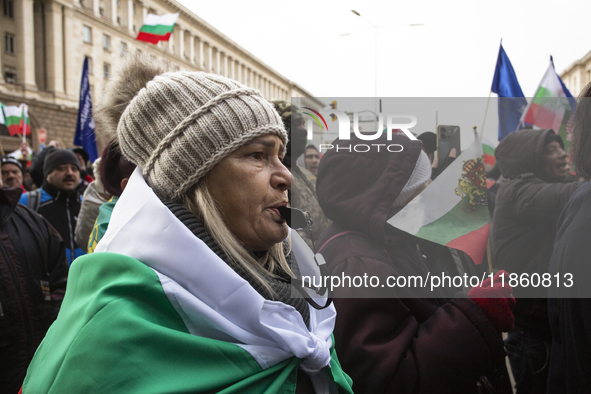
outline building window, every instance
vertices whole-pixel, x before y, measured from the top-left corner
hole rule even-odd
[[[111,50],[110,41],[110,36],[103,34],[103,48],[104,50],[109,51]]]
[[[15,54],[15,36],[9,33],[5,33],[5,52],[9,54]]]
[[[121,17],[117,16],[117,24],[120,25],[121,23],[120,18]]]
[[[100,16],[104,16],[104,8],[100,7],[102,8],[99,8],[99,12]]]
[[[132,2],[133,15],[137,14],[136,13],[136,6],[135,1],[133,4]]]
[[[13,8],[13,1],[11,0],[3,0],[3,2],[4,16],[12,19],[14,17]]]
[[[93,75],[93,64],[92,57],[86,56],[85,57],[87,60],[88,58],[88,70],[90,75]]]
[[[118,0],[116,1],[117,7],[120,7],[120,2],[121,4],[120,0]]]
[[[133,27],[133,31],[136,32],[136,26],[134,23]]]
[[[108,79],[110,75],[110,67],[111,67],[109,63],[104,63],[103,70],[103,75],[104,79]]]
[[[14,69],[6,69],[4,74],[4,78],[5,82],[11,84],[15,84],[17,83],[16,72]]]
[[[127,44],[125,42],[121,42],[120,49],[120,53],[122,56],[126,54],[127,52]]]
[[[91,27],[84,25],[83,28],[83,41],[86,43],[92,44],[92,31]]]

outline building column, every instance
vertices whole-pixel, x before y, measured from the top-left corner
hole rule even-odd
[[[221,53],[219,49],[217,49],[216,54],[216,69],[218,74],[221,75]]]
[[[118,9],[117,4],[117,0],[110,0],[111,4],[111,22],[115,25],[117,26],[118,25],[117,20]]]
[[[200,37],[198,43],[199,47],[198,52],[198,63],[201,69],[205,70],[204,53],[204,43],[202,39]]]
[[[267,78],[265,78],[263,83],[264,89],[264,93],[263,93],[266,98],[269,99],[268,89],[269,83],[269,79]]]
[[[0,69],[0,83],[4,83],[5,82],[3,76],[4,74],[3,69]],[[4,50],[2,48],[2,44],[0,41],[0,67],[2,64],[2,54]]]
[[[229,77],[230,74],[228,68],[228,58],[227,54],[224,54],[223,66],[224,74],[225,77]]]
[[[208,58],[207,70],[205,71],[210,72],[212,71],[213,57],[213,48],[211,44],[209,44],[208,49],[208,55],[207,60]]]
[[[47,81],[47,90],[59,94],[64,94],[64,88],[63,42],[62,21],[62,5],[55,1],[50,2],[45,9],[46,29],[46,41],[47,55],[46,59]]]
[[[191,33],[189,40],[189,47],[190,45],[189,55],[190,59],[188,60],[192,63],[195,63],[195,36],[192,34]]]
[[[133,0],[128,0],[127,3],[127,26],[129,31],[132,35],[134,34],[133,29],[134,22],[133,5]]]
[[[180,28],[178,24],[174,26],[174,27],[170,37],[167,43],[167,50],[173,54],[174,54],[175,45],[173,45],[177,43],[173,42],[176,40],[176,36],[178,36],[178,31]],[[145,21],[141,23],[143,23],[146,21],[144,20]]]
[[[92,0],[92,4],[93,12],[95,16],[100,17],[100,1],[98,0]]]
[[[16,42],[17,68],[17,83],[23,85],[30,90],[37,90],[35,75],[35,57],[34,26],[33,0],[16,0],[14,3],[14,11],[17,33],[15,38]]]
[[[63,18],[64,32],[63,65],[64,75],[63,73],[64,85],[64,93],[71,98],[77,97],[76,85],[80,83],[82,63],[78,64],[79,71],[77,72],[74,64],[77,54],[73,44],[74,34],[74,12],[72,8],[66,6],[64,9]]]
[[[178,29],[178,38],[177,36],[178,41],[178,54],[181,59],[184,59],[184,28],[179,25],[177,25]],[[177,46],[177,42],[175,42],[175,46],[176,48]]]

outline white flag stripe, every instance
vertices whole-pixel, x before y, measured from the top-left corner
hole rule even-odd
[[[13,116],[20,117],[22,116],[22,110],[20,107],[16,106],[4,106],[4,115],[7,117]]]
[[[566,94],[564,91],[553,66],[551,61],[548,68],[536,90],[536,95],[541,88],[553,92],[555,97],[566,98]],[[555,119],[553,126],[553,129],[558,133],[565,111],[565,105],[571,105],[566,101],[556,99],[555,101],[547,102],[545,106],[550,109],[558,115]],[[535,96],[530,102],[523,112],[520,121],[522,124],[531,106],[535,99]],[[533,128],[539,128],[535,124]]]
[[[148,14],[146,17],[144,24],[152,26],[161,25],[171,26],[175,24],[179,16],[179,13],[172,14],[166,14],[162,15]]]
[[[462,168],[464,161],[483,156],[481,143],[477,135],[474,142],[466,149],[421,193],[393,217],[389,219],[387,223],[408,233],[415,234],[419,231],[421,227],[433,222],[446,214],[458,204],[463,199],[454,192],[462,173]]]

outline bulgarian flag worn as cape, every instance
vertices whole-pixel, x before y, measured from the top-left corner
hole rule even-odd
[[[454,160],[427,188],[387,222],[394,227],[421,238],[446,246],[464,251],[477,265],[482,262],[486,248],[489,229],[489,215],[486,197],[486,179],[484,167],[482,145],[477,135],[475,141]]]
[[[148,42],[156,45],[160,41],[168,41],[172,33],[177,20],[179,16],[179,12],[174,14],[166,14],[162,15],[148,14],[144,23],[136,39],[140,41]]]
[[[23,394],[46,393],[90,394],[95,393],[127,394],[174,393],[295,393],[297,373],[308,373],[317,393],[352,393],[350,378],[342,371],[334,350],[332,336],[336,314],[334,305],[322,310],[310,309],[310,322],[308,328],[294,307],[277,301],[266,300],[177,218],[156,196],[144,180],[139,167],[131,177],[125,191],[116,204],[106,232],[93,253],[76,259],[70,267],[66,294],[57,319],[49,330],[31,362],[23,386]],[[299,264],[304,241],[292,232],[292,250]]]

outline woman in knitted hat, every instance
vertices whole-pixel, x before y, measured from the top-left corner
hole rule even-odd
[[[335,345],[344,370],[353,378],[356,393],[489,393],[491,384],[499,394],[512,392],[504,362],[505,354],[500,332],[509,330],[513,323],[511,308],[514,302],[509,287],[501,288],[497,277],[492,288],[489,281],[468,294],[460,293],[448,300],[441,289],[413,284],[418,279],[441,274],[430,270],[418,247],[418,239],[387,224],[387,220],[393,216],[429,185],[431,174],[430,162],[419,141],[412,141],[402,134],[393,134],[390,141],[385,134],[370,144],[353,135],[350,140],[337,140],[321,161],[318,172],[317,191],[320,205],[333,224],[326,229],[317,243],[333,278],[365,278],[367,284],[358,287],[344,285],[336,288],[333,296],[338,315],[335,330]]]
[[[211,392],[242,393],[351,392],[349,378],[342,372],[332,346],[335,312],[332,307],[320,310],[310,308],[304,298],[292,298],[291,280],[301,269],[294,260],[285,241],[290,230],[278,210],[286,205],[291,176],[281,162],[288,138],[279,115],[258,91],[218,75],[193,72],[167,72],[167,65],[147,56],[135,55],[123,60],[120,68],[108,84],[96,118],[103,133],[116,132],[122,154],[137,167],[113,211],[107,231],[92,254],[75,262],[69,273],[70,285],[58,321],[53,325],[30,366],[22,393],[57,391],[67,393],[192,393]]]

